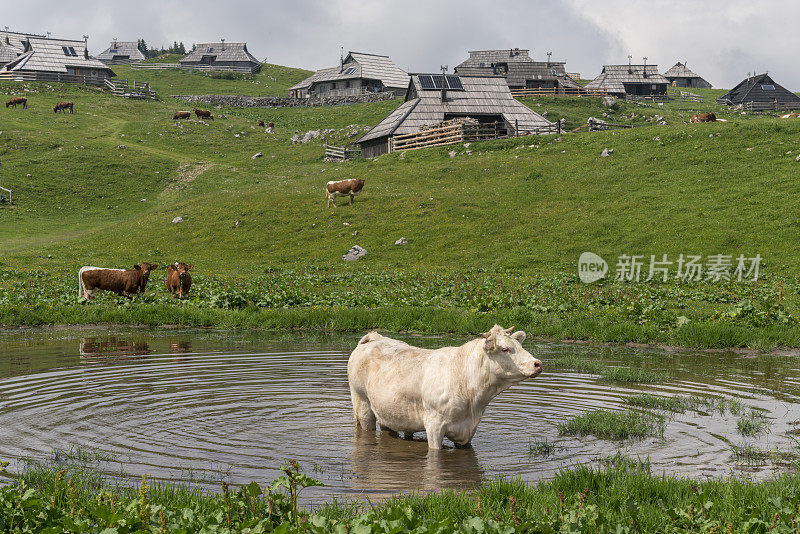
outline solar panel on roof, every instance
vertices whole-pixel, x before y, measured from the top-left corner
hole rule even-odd
[[[433,76],[429,75],[419,75],[418,77],[420,85],[423,90],[432,90],[436,88],[433,81]]]
[[[446,78],[448,88],[452,90],[464,90],[463,84],[458,76],[452,75],[447,75]]]

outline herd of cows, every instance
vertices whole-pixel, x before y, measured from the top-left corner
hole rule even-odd
[[[15,108],[19,105],[21,105],[23,109],[28,109],[28,99],[25,97],[14,97],[6,102],[6,108],[12,107]],[[70,111],[70,113],[74,113],[74,102],[62,101],[57,103],[53,109],[54,113],[60,111],[65,112],[68,108]]]
[[[158,265],[145,262],[134,265],[133,269],[113,269],[88,266],[81,267],[78,274],[79,292],[79,298],[92,299],[100,291],[109,291],[123,296],[130,297],[136,294],[144,293],[151,272],[157,269]],[[166,286],[173,298],[187,299],[192,282],[192,278],[189,272],[194,265],[181,262],[175,262],[167,267]]]

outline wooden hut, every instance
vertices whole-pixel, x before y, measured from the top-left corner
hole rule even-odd
[[[24,50],[18,57],[8,63],[0,70],[0,74],[12,73],[8,76],[19,74],[19,79],[64,82],[79,82],[101,85],[107,79],[115,76],[114,72],[106,65],[89,54],[87,46],[85,41],[46,38],[29,36],[24,41]]]
[[[718,98],[716,102],[731,105],[744,105],[757,109],[777,109],[789,107],[800,107],[800,97],[777,83],[766,73],[752,76],[745,79],[723,96]]]
[[[128,64],[133,62],[142,61],[146,59],[145,55],[139,50],[137,42],[131,42],[112,40],[110,46],[96,57],[106,65]]]
[[[388,56],[355,52],[350,51],[346,57],[341,59],[340,66],[318,70],[311,76],[291,87],[289,91],[290,97],[297,98],[336,96],[346,96],[377,92],[391,91],[400,97],[404,96],[409,83],[409,75],[394,63]]]
[[[364,157],[373,157],[390,152],[392,138],[404,134],[411,134],[452,119],[468,118],[483,124],[498,124],[508,135],[554,125],[513,97],[503,76],[466,76],[434,74],[412,74],[404,102],[358,141]]]
[[[663,74],[672,87],[695,88],[712,88],[711,84],[688,68],[685,62],[683,63],[678,62]]]
[[[457,66],[454,70],[455,74],[475,76],[499,75],[505,77],[510,90],[533,89],[553,89],[557,91],[566,88],[576,89],[581,86],[566,73],[565,62],[561,61],[536,61],[530,57],[528,49],[512,48],[514,49],[469,51],[469,58]]]
[[[194,50],[179,60],[180,66],[190,68],[209,68],[219,70],[228,70],[238,72],[257,72],[263,64],[247,51],[247,44],[243,42],[236,43],[220,42],[218,43],[204,43],[196,44]]]
[[[657,65],[604,65],[601,74],[584,87],[588,89],[605,89],[608,94],[619,97],[634,96],[666,96],[666,90],[669,83],[665,77],[658,72]]]

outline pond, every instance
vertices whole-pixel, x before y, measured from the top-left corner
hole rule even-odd
[[[104,469],[154,478],[212,484],[225,480],[233,484],[274,479],[283,460],[297,459],[308,474],[323,481],[326,487],[309,489],[306,497],[316,502],[343,495],[383,496],[399,491],[473,488],[495,475],[516,476],[531,482],[550,478],[562,467],[591,462],[622,452],[633,457],[649,457],[653,471],[682,474],[698,478],[739,474],[762,479],[783,468],[780,461],[738,461],[731,448],[747,444],[764,451],[798,451],[794,435],[799,424],[800,360],[793,354],[751,355],[526,341],[525,347],[544,362],[542,375],[514,386],[490,403],[471,448],[429,452],[421,433],[412,442],[381,433],[356,431],[353,424],[346,371],[347,357],[361,335],[273,334],[208,330],[93,328],[76,330],[8,330],[0,333],[0,459],[47,458],[52,450],[79,446],[108,453],[115,459],[104,463]],[[756,409],[766,417],[768,431],[748,439],[739,434],[735,414],[697,411],[668,415],[663,437],[624,442],[560,435],[557,425],[569,418],[596,409],[626,410],[625,398],[638,392],[663,396],[698,395],[740,400],[746,410]],[[669,378],[656,384],[621,383],[551,365],[566,357],[611,367],[621,366],[667,372]],[[396,336],[425,347],[461,344],[467,337]],[[532,445],[546,441],[550,448],[547,455]]]

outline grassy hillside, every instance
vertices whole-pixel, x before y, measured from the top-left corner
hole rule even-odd
[[[800,263],[797,177],[800,121],[733,113],[711,104],[673,102],[662,107],[622,104],[607,120],[640,126],[626,130],[522,138],[437,148],[344,163],[323,163],[322,138],[292,145],[292,135],[322,129],[329,142],[351,143],[399,104],[392,102],[324,108],[274,109],[217,109],[215,121],[174,123],[170,115],[182,106],[174,101],[141,102],[118,99],[92,89],[29,85],[0,86],[5,93],[26,93],[30,109],[2,109],[0,185],[14,189],[15,206],[0,205],[0,262],[9,273],[38,272],[65,284],[64,294],[74,298],[74,271],[81,265],[127,266],[144,259],[162,263],[178,260],[194,262],[198,279],[211,275],[233,282],[268,272],[283,273],[320,269],[349,278],[345,286],[312,279],[305,285],[334,294],[374,273],[410,273],[424,289],[426,273],[437,272],[447,279],[434,286],[445,292],[451,278],[479,272],[474,289],[449,302],[452,308],[477,310],[515,307],[582,310],[585,297],[602,302],[604,290],[623,295],[612,306],[628,305],[626,294],[647,301],[655,299],[647,283],[628,289],[586,289],[575,281],[576,260],[582,251],[596,251],[613,265],[620,254],[745,254],[765,257],[764,275],[775,277],[762,304],[768,310],[777,297],[792,316],[797,315],[794,282]],[[660,298],[669,312],[661,321],[672,326],[678,314],[710,320],[743,297],[741,290],[717,287],[677,297],[667,283]],[[524,102],[553,120],[562,116],[577,123],[606,112],[599,99],[529,99]],[[323,191],[325,181],[352,177],[367,178],[366,188],[354,205],[326,209]],[[492,292],[520,294],[518,299],[485,307],[472,302],[485,281]],[[715,110],[729,122],[688,126],[688,118],[698,110]],[[52,103],[63,98],[76,101],[76,115],[53,115]],[[353,265],[340,258],[354,243],[367,249],[368,255]],[[254,126],[258,118],[276,122],[276,133],[270,136]],[[512,273],[505,289],[494,284],[491,273]],[[632,339],[665,340],[660,330],[632,335]],[[228,81],[208,79],[209,92],[221,93]],[[385,294],[391,278],[364,283]],[[9,275],[14,288],[28,275]],[[704,304],[687,311],[686,297]],[[574,331],[578,337],[592,337],[589,328]],[[615,149],[611,158],[600,157],[603,148]],[[669,125],[657,126],[654,115],[662,116]],[[393,245],[400,236],[409,239],[406,246]]]
[[[288,88],[309,76],[312,71],[269,64],[264,64],[259,72],[251,75],[221,71],[213,71],[205,72],[177,69],[152,70],[148,69],[135,69],[128,65],[112,66],[119,79],[124,79],[148,82],[163,100],[171,95],[218,94],[240,94],[258,96],[288,96]],[[164,62],[155,60],[151,62]]]

